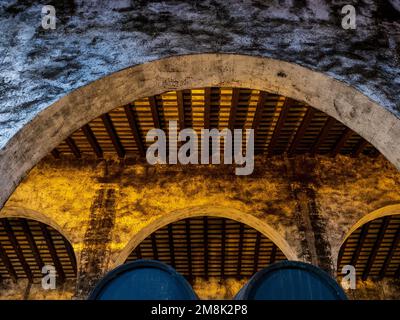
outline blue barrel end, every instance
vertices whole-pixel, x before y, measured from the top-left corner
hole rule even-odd
[[[347,300],[347,296],[339,284],[324,271],[317,267],[307,263],[291,261],[283,261],[274,264],[256,273],[249,281],[239,292],[234,299],[239,300]]]
[[[125,264],[109,272],[95,287],[89,298],[91,300],[196,300],[197,296],[187,281],[171,267],[161,262],[152,260],[139,260]]]

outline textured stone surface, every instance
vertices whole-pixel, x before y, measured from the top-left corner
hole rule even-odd
[[[286,0],[269,2],[254,0],[230,2],[216,0],[204,1],[75,1],[71,0],[55,1],[58,17],[56,30],[42,30],[41,25],[41,5],[39,1],[13,0],[1,0],[0,5],[0,21],[3,31],[0,35],[0,147],[5,145],[14,134],[40,111],[67,93],[106,75],[130,66],[172,55],[207,52],[239,53],[276,58],[296,63],[327,74],[351,85],[399,116],[400,81],[399,54],[399,14],[391,4],[398,5],[398,1],[372,0],[359,1],[356,6],[358,15],[356,31],[350,31],[341,29],[341,8],[350,1],[327,1],[323,0],[303,1]]]

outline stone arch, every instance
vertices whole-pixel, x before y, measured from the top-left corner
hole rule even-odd
[[[194,207],[176,211],[170,213],[162,216],[142,229],[135,235],[131,239],[114,261],[111,267],[113,269],[122,264],[123,264],[133,250],[148,236],[157,230],[174,222],[188,218],[204,216],[209,216],[225,218],[237,221],[247,225],[258,231],[271,240],[283,253],[289,260],[299,260],[297,255],[286,240],[275,230],[265,222],[252,215],[233,208],[208,206]]]
[[[0,218],[21,218],[33,220],[40,222],[47,225],[51,227],[63,236],[68,242],[71,246],[77,265],[79,265],[79,257],[76,253],[74,248],[74,244],[72,234],[66,230],[65,230],[55,221],[49,216],[34,210],[29,209],[21,207],[10,206],[6,206],[0,210]]]
[[[394,205],[389,205],[378,209],[371,212],[367,214],[360,219],[354,224],[353,224],[340,244],[339,249],[351,234],[360,227],[369,222],[373,220],[375,220],[385,216],[395,215],[399,215],[400,213],[400,204],[392,204]]]
[[[25,175],[45,156],[63,140],[86,123],[118,106],[126,104],[137,99],[158,94],[167,91],[199,87],[224,86],[252,88],[286,96],[306,103],[326,113],[344,124],[375,146],[389,161],[400,169],[400,144],[393,143],[400,135],[400,120],[392,113],[355,89],[326,75],[295,64],[269,58],[232,54],[211,54],[174,56],[135,66],[119,71],[78,89],[65,96],[45,109],[13,136],[0,152],[0,207],[2,206]]]
[[[362,274],[362,279],[366,280],[370,274],[380,250],[383,240],[387,237],[386,232],[391,226],[391,217],[400,215],[400,204],[392,204],[373,211],[365,215],[351,226],[339,245],[334,248],[336,253],[334,257],[337,268],[338,276],[340,273],[340,268],[349,263],[355,266],[361,264],[360,268],[356,272]],[[392,259],[391,256],[396,248],[396,244],[398,235],[392,233],[390,247],[383,250],[378,266],[380,268],[379,278],[383,278],[386,273],[387,268]],[[378,232],[374,232],[370,233],[370,225],[375,223],[374,227],[378,228]],[[361,252],[365,255],[359,261]],[[365,246],[367,238],[369,241],[367,247]],[[369,258],[365,265],[365,257]],[[398,222],[394,222],[397,229]],[[350,240],[350,244],[348,246],[348,240]]]

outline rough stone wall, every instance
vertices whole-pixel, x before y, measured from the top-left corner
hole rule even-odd
[[[334,275],[337,255],[340,245],[351,226],[368,213],[389,204],[400,203],[400,173],[382,157],[370,158],[363,156],[356,158],[340,156],[333,158],[321,156],[314,158],[298,156],[294,158],[278,157],[266,160],[257,159],[254,173],[249,176],[234,176],[234,166],[196,166],[132,164],[111,159],[105,161],[68,159],[58,160],[47,158],[34,168],[20,185],[0,212],[0,216],[11,210],[15,213],[19,210],[28,209],[49,217],[59,225],[71,241],[78,259],[79,278],[74,296],[78,298],[84,298],[97,280],[112,267],[120,252],[135,235],[160,217],[175,211],[205,206],[233,208],[256,217],[268,224],[289,244],[299,259],[318,265]],[[208,292],[200,283],[195,284],[196,290],[205,297],[217,296],[232,297],[239,283],[234,282],[227,284],[212,283]],[[370,291],[375,292],[378,298],[393,296],[396,290],[389,294],[389,284],[385,283],[362,284],[354,297],[359,298],[371,297]]]
[[[264,1],[256,0],[234,1],[211,0],[201,1],[141,1],[137,0],[97,1],[67,0],[46,2],[55,5],[57,12],[57,26],[55,30],[44,30],[41,26],[41,11],[43,3],[39,1],[13,0],[1,0],[0,5],[0,23],[4,31],[0,35],[0,149],[25,124],[42,110],[69,92],[104,76],[130,66],[173,55],[210,52],[237,53],[275,58],[298,64],[329,75],[353,86],[398,116],[400,115],[400,97],[399,36],[400,30],[398,0],[352,0]],[[355,5],[357,12],[357,30],[345,30],[341,28],[341,8],[349,3]]]

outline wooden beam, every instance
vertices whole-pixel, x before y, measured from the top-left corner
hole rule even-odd
[[[362,280],[366,280],[374,263],[375,259],[380,247],[390,221],[390,216],[385,216],[383,219],[377,238],[370,254],[368,260],[367,264],[365,268],[362,276]]]
[[[400,265],[399,265],[396,271],[394,276],[396,279],[400,278]]]
[[[13,249],[27,277],[30,281],[33,281],[33,275],[28,264],[25,259],[20,246],[16,238],[13,230],[10,224],[8,219],[0,219],[0,223],[1,223],[5,231]]]
[[[337,265],[338,269],[340,267],[344,252],[347,245],[347,238],[344,243],[342,245],[339,250],[338,257]]]
[[[366,237],[367,236],[370,223],[367,223],[362,226],[362,227],[360,235],[355,252],[353,254],[350,264],[354,266],[355,267],[361,251],[365,241]]]
[[[151,110],[153,121],[154,127],[157,128],[161,128],[161,124],[160,117],[158,111],[157,103],[156,98],[157,97],[153,96],[148,98]]]
[[[285,100],[281,110],[279,116],[278,120],[273,132],[270,143],[269,142],[268,148],[267,155],[270,156],[273,154],[273,150],[277,142],[287,117],[292,101],[290,98],[285,98]]]
[[[177,100],[178,111],[179,123],[179,130],[182,130],[186,128],[185,117],[184,101],[183,96],[183,91],[178,90],[177,92],[176,90]]]
[[[276,260],[276,258],[277,246],[273,243],[272,249],[271,252],[269,264],[273,264]]]
[[[210,129],[210,124],[211,106],[211,88],[205,88],[204,91],[204,129]]]
[[[313,118],[315,112],[315,108],[309,107],[308,108],[299,127],[291,144],[288,150],[288,154],[294,154],[298,145],[303,137]]]
[[[244,224],[242,223],[240,223],[239,234],[239,239],[238,256],[237,273],[237,277],[240,277],[242,265],[243,248],[244,234]]]
[[[135,248],[135,252],[138,259],[142,259],[142,255],[141,251],[140,244]]]
[[[73,138],[69,137],[65,140],[71,151],[74,155],[77,158],[81,158],[81,153]]]
[[[382,279],[386,274],[387,268],[388,268],[398,246],[400,242],[400,225],[397,230],[394,238],[389,251],[386,257],[382,267],[380,271],[379,277]]]
[[[221,242],[221,278],[224,278],[225,276],[225,267],[226,249],[225,251],[226,243],[226,221],[223,217],[222,219]]]
[[[257,135],[262,118],[262,116],[264,109],[265,103],[268,96],[268,93],[264,91],[260,91],[253,120],[252,124],[252,128],[254,131],[254,138],[255,142],[257,139]]]
[[[190,236],[190,220],[188,219],[185,220],[186,234],[186,241],[187,249],[188,261],[189,277],[188,275],[189,280],[191,280],[193,279],[192,260],[191,241]]]
[[[361,139],[355,147],[352,152],[352,157],[358,157],[362,152],[368,144],[368,143],[365,139],[361,138]]]
[[[352,130],[347,127],[345,129],[336,143],[332,150],[331,155],[333,157],[340,153],[341,149],[342,149],[346,142],[350,137],[353,133]]]
[[[257,231],[255,247],[254,254],[254,260],[253,273],[256,273],[258,270],[259,257],[261,241],[261,233]]]
[[[107,113],[101,116],[102,119],[105,127],[112,142],[117,153],[120,158],[123,158],[125,155],[125,150],[122,144],[114,126],[111,119],[110,115]]]
[[[169,245],[171,261],[171,266],[174,268],[176,268],[175,255],[174,247],[173,234],[173,226],[174,225],[170,224],[168,226],[168,233]]]
[[[205,278],[208,279],[208,269],[209,261],[208,237],[208,218],[209,217],[205,216],[203,218],[203,238],[204,256],[204,270]]]
[[[60,159],[61,158],[60,153],[60,151],[56,148],[54,148],[51,152],[52,156],[56,159]]]
[[[130,126],[135,142],[141,156],[144,157],[146,153],[146,149],[143,141],[141,135],[138,125],[137,116],[131,105],[126,105],[124,108],[128,122]]]
[[[17,274],[4,248],[0,240],[0,255],[1,261],[4,265],[8,272],[10,276],[13,280],[15,283],[18,278]]]
[[[58,274],[62,283],[65,279],[65,274],[60,261],[57,254],[50,232],[45,224],[40,223],[40,227],[48,249],[57,272],[57,276]]]
[[[228,128],[231,130],[233,130],[235,126],[239,101],[240,93],[240,89],[236,88],[233,88],[232,91],[231,105],[229,119]]]
[[[103,152],[101,147],[97,140],[96,136],[95,135],[92,130],[88,124],[87,124],[82,127],[82,130],[92,148],[94,152],[98,158],[103,158]]]
[[[328,117],[328,118],[323,127],[318,137],[316,142],[313,146],[310,151],[311,154],[314,155],[317,153],[319,148],[325,139],[328,135],[330,130],[333,126],[336,120],[331,117]]]
[[[154,260],[158,260],[159,258],[157,244],[156,239],[156,235],[154,231],[151,235],[151,239],[153,255]]]
[[[74,252],[72,247],[70,243],[64,237],[64,245],[69,258],[75,275],[77,274],[77,264]]]
[[[25,237],[30,247],[30,249],[34,257],[39,270],[41,271],[42,267],[44,266],[44,264],[39,251],[28,223],[26,219],[20,219]]]

